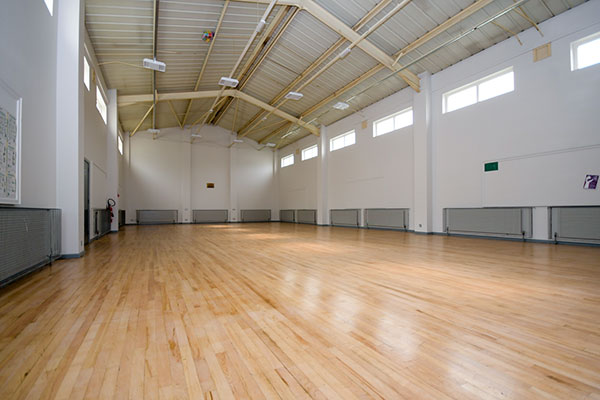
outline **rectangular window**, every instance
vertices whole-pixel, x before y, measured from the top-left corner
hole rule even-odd
[[[571,69],[572,71],[585,68],[596,64],[600,63],[600,32],[571,43]]]
[[[45,3],[51,16],[53,15],[53,0],[44,0]]]
[[[118,150],[121,155],[123,155],[123,140],[119,134],[118,136]]]
[[[330,140],[330,151],[334,151],[355,144],[355,131],[353,130],[335,137]]]
[[[294,156],[295,155],[292,154],[282,157],[281,162],[281,166],[282,168],[293,165],[294,163]]]
[[[514,72],[512,67],[510,67],[464,86],[460,88],[447,92],[443,96],[443,113],[451,112],[468,106],[480,102],[514,91]]]
[[[318,145],[314,145],[309,147],[302,150],[302,161],[317,157],[319,152],[318,149]]]
[[[390,132],[409,126],[413,124],[413,113],[412,108],[409,108],[394,114],[385,117],[381,119],[374,122],[373,129],[373,135],[374,137],[383,135]]]
[[[107,106],[105,102],[101,92],[99,86],[96,86],[96,106],[105,124],[107,123]]]
[[[90,66],[88,62],[86,57],[83,57],[84,63],[83,80],[85,85],[88,90],[90,90]]]

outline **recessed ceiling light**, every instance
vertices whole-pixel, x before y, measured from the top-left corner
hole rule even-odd
[[[237,86],[239,83],[239,81],[235,79],[227,77],[222,77],[219,82],[219,85],[229,87],[237,87]]]
[[[302,99],[303,95],[302,93],[294,92],[288,92],[290,93],[286,94],[285,98],[291,100],[298,100]]]
[[[348,108],[349,108],[349,104],[344,102],[338,102],[332,107],[335,109],[340,110],[344,110]]]

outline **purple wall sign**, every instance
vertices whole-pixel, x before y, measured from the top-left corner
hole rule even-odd
[[[597,188],[598,183],[599,179],[599,175],[591,175],[587,174],[585,180],[584,185],[584,189],[589,189],[593,190]]]

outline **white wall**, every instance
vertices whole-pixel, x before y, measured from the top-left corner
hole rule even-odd
[[[295,164],[279,170],[280,199],[281,209],[317,209],[319,203],[318,172],[323,170],[326,187],[328,209],[347,208],[413,208],[413,134],[411,126],[374,138],[372,132],[373,122],[381,118],[412,106],[412,92],[407,89],[386,98],[379,102],[333,124],[326,129],[325,149],[320,144],[319,157],[323,157],[323,150],[327,158],[327,168],[319,169],[319,158],[301,161],[301,150],[321,141],[312,135],[279,151],[279,159],[300,149],[300,154],[295,154]],[[356,133],[356,144],[333,152],[329,152],[329,139],[353,129]],[[364,120],[367,124],[366,128],[362,128]]]
[[[274,190],[273,152],[269,149],[259,150],[260,146],[251,141],[228,148],[233,136],[229,131],[219,127],[205,126],[201,131],[202,138],[194,139],[194,144],[190,144],[190,131],[177,128],[163,129],[155,140],[147,131],[140,132],[128,140],[128,150],[126,160],[128,167],[126,187],[127,223],[133,223],[136,219],[136,209],[177,209],[180,223],[191,222],[191,211],[195,209],[229,209],[231,222],[239,220],[239,209],[270,209],[274,212],[278,207]],[[215,183],[215,189],[208,189],[206,183]]]
[[[43,1],[35,0],[2,0],[0,17],[0,52],[3,56],[0,65],[0,78],[23,98],[22,137],[22,169],[21,174],[22,190],[22,207],[56,207],[56,110],[57,19],[55,6],[55,16],[50,15]]]
[[[356,145],[326,154],[321,170],[306,162],[298,162],[279,171],[281,208],[315,208],[315,204],[327,204],[326,208],[411,207],[410,228],[425,232],[443,232],[443,208],[455,207],[534,206],[534,239],[548,239],[547,207],[563,205],[600,205],[600,190],[588,191],[582,189],[585,174],[600,174],[600,112],[600,65],[572,72],[570,68],[570,42],[600,31],[600,1],[593,0],[541,24],[544,38],[533,28],[519,35],[524,44],[520,46],[514,38],[505,41],[430,77],[423,74],[421,95],[405,89],[324,129],[328,139],[352,129],[356,129],[357,141]],[[515,73],[515,91],[451,113],[442,114],[442,94],[498,71],[512,65]],[[414,109],[415,122],[413,126],[381,137],[372,138],[372,121],[412,105]],[[534,64],[532,49],[552,41],[552,57]],[[279,151],[278,158],[317,142],[316,138],[310,137]],[[499,161],[499,172],[483,173],[483,164],[488,161]],[[361,129],[362,120],[368,121],[368,129]],[[318,180],[324,180],[326,185],[318,190]],[[415,201],[421,206],[415,214]]]
[[[524,44],[520,47],[515,39],[507,40],[433,76],[433,141],[434,145],[433,210],[434,232],[443,231],[442,209],[448,207],[528,206],[540,207],[564,205],[600,205],[600,191],[587,191],[582,188],[586,173],[600,173],[600,114],[597,109],[600,102],[600,65],[577,71],[570,71],[570,43],[600,30],[600,1],[591,1],[542,24],[543,38],[533,28],[519,35]],[[513,65],[515,76],[515,91],[447,114],[442,114],[442,96],[444,92]],[[532,49],[548,42],[552,42],[552,57],[534,64]],[[499,161],[499,172],[483,173],[483,164],[487,161]],[[542,223],[534,234],[539,239],[548,239]],[[535,213],[543,218],[548,214],[543,211]]]

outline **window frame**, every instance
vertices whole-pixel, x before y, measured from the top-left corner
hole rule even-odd
[[[91,67],[88,61],[86,56],[84,54],[83,58],[84,62],[83,73],[83,80],[84,84],[88,91],[92,90],[91,89]]]
[[[377,120],[373,122],[372,133],[373,137],[377,137],[385,135],[413,125],[414,123],[414,119],[413,108],[412,106],[402,110],[386,116]],[[396,117],[403,115],[408,113],[412,114],[411,115],[411,123],[407,125],[396,127]],[[392,120],[393,125],[393,129],[389,131],[382,133],[377,133],[377,125],[388,120]]]
[[[301,150],[301,161],[304,161],[309,160],[313,158],[317,158],[319,155],[319,149],[318,144],[314,144]],[[316,154],[310,157],[305,157],[305,153],[309,151],[313,151],[311,150],[316,149]]]
[[[43,0],[50,14],[50,16],[53,16],[54,0]]]
[[[442,113],[444,114],[456,111],[494,98],[510,93],[515,91],[515,76],[514,67],[510,66],[496,72],[457,88],[453,89],[442,94]],[[495,79],[512,73],[513,81],[512,89],[508,91],[480,100],[479,86]],[[475,102],[461,107],[450,110],[448,110],[448,99],[455,94],[472,89],[475,88]]]
[[[288,167],[294,165],[295,161],[295,158],[293,153],[286,155],[281,158],[280,166],[283,168]],[[285,161],[286,160],[290,160],[291,158],[291,163],[284,165]]]
[[[330,152],[331,152],[345,148],[353,145],[356,144],[356,133],[355,129],[352,129],[352,130],[345,132],[330,139],[329,144],[330,142],[330,146],[329,148]],[[348,137],[352,134],[354,139],[352,144],[345,144],[341,147],[333,149],[333,142],[339,139]]]
[[[107,106],[108,106],[106,101],[105,100],[99,85],[96,85],[96,107],[101,117],[105,124],[107,124],[107,111],[108,113]]]
[[[593,64],[588,65],[584,67],[578,67],[578,48],[586,44],[600,39],[600,32],[595,33],[587,36],[574,41],[570,43],[571,67],[571,72],[584,69],[600,64],[600,61]]]
[[[117,136],[117,149],[121,156],[124,154],[124,142],[122,137],[119,133]]]

